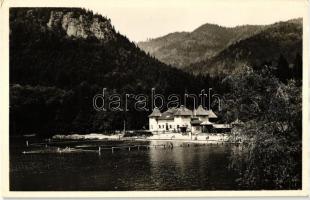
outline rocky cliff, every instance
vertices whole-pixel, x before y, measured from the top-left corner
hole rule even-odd
[[[57,29],[62,28],[66,33],[69,36],[80,38],[85,38],[94,37],[100,40],[111,40],[115,39],[114,35],[115,32],[109,20],[106,19],[83,14],[79,15],[72,11],[67,12],[61,11],[51,11],[49,20],[47,24],[48,28],[53,29]]]
[[[20,12],[19,15],[24,15],[24,21],[22,22],[27,22],[29,27],[32,31],[49,32],[51,31],[56,32],[63,33],[69,37],[76,38],[81,38],[85,39],[90,38],[95,38],[101,41],[106,41],[116,40],[116,33],[114,28],[111,24],[111,20],[99,15],[94,14],[90,11],[87,11],[82,9],[70,8],[45,8],[45,12],[41,12],[38,8],[31,8],[24,11],[24,13]],[[18,18],[15,12],[10,12],[10,19]]]

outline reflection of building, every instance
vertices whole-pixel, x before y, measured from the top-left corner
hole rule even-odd
[[[149,116],[149,129],[154,132],[159,131],[164,132],[162,131],[171,132],[186,132],[199,133],[203,132],[208,133],[212,133],[225,132],[230,131],[232,125],[228,124],[216,124],[212,121],[217,118],[216,114],[211,110],[205,110],[201,105],[196,109],[190,110],[183,106],[181,106],[178,108],[172,108],[162,113],[160,111],[158,108],[154,108],[153,112]]]

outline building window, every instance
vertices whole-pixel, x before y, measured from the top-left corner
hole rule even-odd
[[[179,125],[177,125],[177,129],[179,129]]]
[[[159,128],[161,128],[161,125],[159,125]]]
[[[169,125],[170,130],[172,127],[172,125]]]
[[[163,125],[163,128],[165,128],[165,125]]]

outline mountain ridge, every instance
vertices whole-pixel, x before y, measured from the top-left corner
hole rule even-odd
[[[222,51],[223,51],[230,46],[241,41],[254,36],[267,29],[281,22],[277,22],[269,25],[241,25],[233,27],[224,27],[214,24],[207,23],[198,27],[191,32],[176,32],[177,37],[174,38],[174,33],[171,33],[164,36],[143,42],[138,43],[139,47],[165,63],[169,64],[177,68],[183,69],[184,67],[187,72],[188,67],[197,63],[203,62],[217,56]],[[302,19],[300,18],[295,18],[281,23],[285,23],[302,24]]]
[[[235,71],[243,70],[241,68],[247,65],[255,68],[267,64],[275,67],[280,56],[284,56],[289,64],[293,65],[298,54],[302,54],[302,19],[294,19],[284,22],[279,22],[269,26],[265,29],[253,36],[236,42],[236,43],[230,45],[225,49],[221,51],[215,56],[209,59],[207,59],[201,62],[194,63],[184,69],[186,71],[195,74],[210,74],[214,76],[222,74],[223,75],[232,73]]]

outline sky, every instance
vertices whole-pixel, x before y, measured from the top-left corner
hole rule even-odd
[[[191,31],[206,23],[212,23],[230,27],[247,24],[270,24],[279,21],[283,21],[294,18],[302,17],[305,9],[306,0],[217,0],[102,0],[100,4],[88,4],[84,7],[111,19],[112,25],[122,34],[127,36],[130,40],[135,42],[142,41],[152,38],[160,37],[172,32]]]

